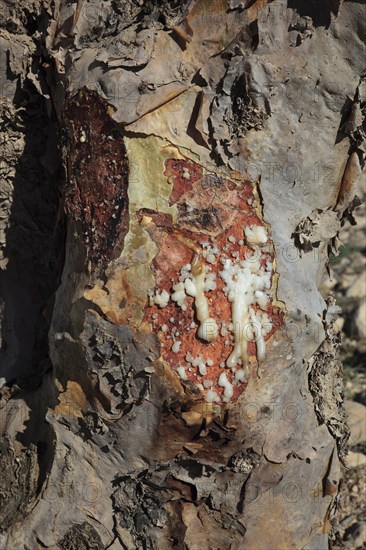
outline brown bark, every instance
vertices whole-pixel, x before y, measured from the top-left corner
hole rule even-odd
[[[347,429],[344,423],[342,369],[337,356],[339,337],[334,322],[338,311],[332,296],[321,296],[319,289],[331,253],[337,253],[337,234],[357,204],[355,186],[364,165],[365,109],[366,93],[361,54],[365,36],[364,4],[356,2],[229,1],[91,1],[68,3],[63,1],[13,4],[0,2],[2,18],[0,39],[5,53],[2,68],[3,175],[1,227],[1,375],[1,546],[7,549],[70,548],[302,549],[319,550],[328,548],[340,477],[340,459],[344,461]]]

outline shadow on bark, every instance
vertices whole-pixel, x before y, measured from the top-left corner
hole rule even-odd
[[[0,518],[1,530],[6,530],[15,522],[21,520],[32,508],[50,469],[54,458],[53,429],[45,420],[47,410],[55,399],[50,383],[50,378],[43,376],[53,368],[49,357],[48,332],[52,315],[54,295],[60,282],[64,252],[64,223],[59,211],[60,193],[59,188],[62,177],[61,155],[58,146],[58,131],[56,123],[48,117],[45,100],[35,89],[32,83],[26,83],[23,89],[18,88],[14,103],[18,111],[25,145],[17,166],[15,177],[13,181],[14,191],[8,228],[6,232],[6,245],[5,256],[9,259],[5,270],[0,272],[0,292],[4,301],[5,325],[3,347],[0,351],[1,368],[0,373],[9,389],[4,388],[16,397],[0,412],[4,413],[2,427],[8,434],[2,438],[0,459],[2,475],[0,486],[1,496],[1,507]]]
[[[6,330],[4,348],[0,354],[2,366],[0,374],[9,382],[17,380],[17,384],[30,389],[39,386],[43,374],[51,367],[48,355],[48,330],[53,308],[53,296],[59,284],[63,260],[64,236],[63,222],[59,215],[59,185],[61,178],[61,165],[57,142],[57,126],[47,117],[45,101],[34,89],[30,83],[24,91],[18,93],[15,102],[18,109],[24,109],[23,119],[25,147],[18,164],[14,183],[14,192],[9,225],[6,234],[6,255],[9,259],[6,270],[0,272],[1,293],[5,301]]]
[[[314,27],[318,27],[322,26],[326,28],[329,28],[331,21],[331,14],[337,15],[341,4],[340,0],[323,0],[323,2],[319,2],[318,0],[308,0],[306,3],[302,0],[288,0],[288,7],[296,10],[297,13],[302,17],[311,17]]]

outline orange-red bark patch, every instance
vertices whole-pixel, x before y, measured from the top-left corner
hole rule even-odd
[[[166,163],[165,175],[173,186],[169,203],[177,206],[179,214],[175,226],[169,216],[150,211],[148,214],[152,221],[147,225],[147,230],[160,249],[152,264],[156,279],[155,291],[159,293],[164,289],[171,295],[173,285],[180,281],[182,267],[192,262],[195,252],[190,245],[190,241],[202,251],[207,271],[216,274],[216,289],[204,292],[209,302],[210,315],[216,322],[219,328],[219,336],[211,344],[197,337],[198,324],[194,304],[194,298],[186,296],[184,310],[170,299],[165,307],[147,305],[144,318],[158,334],[161,341],[161,356],[175,370],[184,366],[187,379],[181,383],[195,387],[208,381],[214,382],[212,388],[222,400],[223,388],[218,385],[218,379],[223,370],[223,365],[233,349],[233,336],[228,327],[231,322],[231,304],[223,290],[225,285],[220,275],[225,257],[235,261],[243,260],[255,252],[261,264],[274,261],[273,244],[269,241],[265,247],[255,249],[245,242],[243,230],[246,226],[265,225],[255,210],[256,201],[251,182],[243,181],[239,184],[231,180],[206,171],[191,160],[170,159]],[[272,329],[265,337],[266,342],[283,324],[283,315],[270,302],[265,310],[272,324]],[[187,354],[194,357],[202,356],[206,364],[207,375],[200,374],[198,368],[187,362]],[[245,389],[245,383],[238,382],[233,386],[234,392],[230,402],[235,401]],[[248,342],[248,350],[251,357],[256,354],[256,342]],[[234,372],[225,367],[228,382],[233,382]],[[174,342],[180,342],[179,351],[173,351]],[[201,389],[204,396],[210,388]]]

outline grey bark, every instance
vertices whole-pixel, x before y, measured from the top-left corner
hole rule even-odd
[[[365,156],[366,107],[365,54],[366,23],[364,2],[237,1],[73,1],[19,2],[0,1],[1,163],[0,241],[1,415],[0,546],[5,549],[140,548],[322,550],[336,540],[336,526],[332,524],[340,479],[340,461],[345,461],[347,432],[344,418],[342,368],[337,356],[339,336],[334,324],[338,311],[333,299],[318,292],[331,253],[337,254],[337,236],[342,224],[353,222],[352,211],[357,205],[355,188],[362,175]],[[181,380],[163,357],[158,332],[147,325],[148,292],[159,284],[152,267],[165,241],[159,229],[169,216],[177,216],[173,230],[190,227],[171,200],[169,183],[163,169],[168,158],[183,159],[216,181],[251,182],[273,242],[278,280],[275,298],[283,312],[284,323],[266,343],[267,357],[258,369],[254,358],[245,388],[238,399],[215,409]],[[198,235],[211,235],[200,216]],[[223,198],[236,201],[236,190]],[[148,217],[151,233],[141,223]]]

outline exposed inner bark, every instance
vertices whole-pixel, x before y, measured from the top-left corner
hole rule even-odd
[[[206,0],[150,2],[129,1],[25,2],[18,4],[0,1],[2,54],[0,66],[4,157],[0,223],[1,419],[0,546],[6,550],[51,548],[170,549],[327,549],[340,478],[339,459],[344,460],[347,433],[342,406],[343,392],[341,366],[337,359],[336,307],[318,291],[331,251],[336,252],[338,232],[358,203],[353,190],[364,166],[366,90],[360,50],[366,34],[359,2],[314,2]],[[262,337],[237,341],[233,326],[239,265],[258,251],[256,270],[267,282],[266,291],[240,304],[240,323],[249,324],[262,317],[270,327]],[[218,331],[209,337],[199,330],[206,323]],[[256,280],[247,265],[246,279]]]

